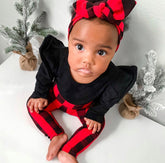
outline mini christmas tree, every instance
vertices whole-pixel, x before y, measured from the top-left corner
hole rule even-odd
[[[29,47],[30,46],[29,42],[33,37],[38,35],[43,36],[50,34],[56,35],[58,33],[52,28],[46,28],[41,25],[46,16],[46,12],[43,11],[40,16],[39,16],[31,23],[30,24],[29,18],[34,12],[37,8],[38,6],[39,0],[20,0],[20,3],[16,2],[15,5],[15,7],[18,13],[22,16],[22,20],[20,19],[17,20],[17,26],[12,28],[6,27],[2,25],[0,27],[0,34],[4,37],[10,40],[10,46],[5,49],[5,51],[6,53],[13,52],[17,53],[24,57],[25,58],[29,58],[29,53],[27,57],[26,53],[30,51],[28,50],[33,48]],[[34,59],[34,54],[33,57]]]
[[[165,86],[165,73],[164,69],[160,66],[157,65],[157,54],[155,51],[151,50],[146,54],[147,64],[147,65],[140,70],[136,82],[132,88],[129,92],[132,95],[133,101],[136,105],[141,107],[144,109],[145,113],[151,116],[157,116],[157,111],[165,109],[165,105],[164,107],[162,104],[155,102],[153,102],[154,97],[155,97],[164,90]]]

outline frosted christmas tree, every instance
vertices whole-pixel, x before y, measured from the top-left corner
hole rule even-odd
[[[163,68],[157,65],[157,54],[155,51],[151,50],[146,55],[147,63],[145,67],[141,68],[138,74],[137,79],[134,85],[130,91],[123,97],[123,101],[119,106],[119,112],[122,117],[129,119],[133,119],[139,115],[139,110],[143,109],[145,113],[151,116],[157,116],[157,111],[165,109],[165,105],[164,107],[161,103],[153,102],[154,97],[155,97],[164,90],[165,86],[165,72]]]
[[[157,65],[157,54],[155,51],[151,50],[146,55],[147,62],[146,66],[142,68],[139,72],[136,83],[134,85],[130,91],[128,92],[132,95],[133,101],[137,106],[139,106],[144,109],[145,113],[151,116],[157,116],[157,111],[165,109],[165,105],[164,107],[162,104],[155,102],[153,102],[154,97],[155,97],[164,90],[165,86],[165,71],[162,67]]]
[[[39,36],[37,35],[44,36],[51,34],[55,35],[58,33],[52,28],[46,28],[41,25],[46,16],[46,12],[42,12],[32,23],[30,23],[29,18],[35,11],[36,10],[38,6],[39,0],[20,0],[20,3],[18,2],[15,3],[15,7],[18,13],[21,15],[22,19],[18,19],[17,21],[17,25],[15,28],[15,26],[11,28],[3,26],[2,24],[0,27],[0,33],[4,38],[9,39],[10,46],[5,49],[5,53],[14,52],[21,55],[22,56],[20,60],[22,60],[19,62],[24,62],[31,63],[35,61],[36,63],[36,59],[35,57],[32,53],[32,48],[30,43],[29,41],[35,36]],[[33,65],[33,69],[32,67],[28,70],[32,70],[35,69]],[[26,60],[27,58],[28,60],[28,61]]]

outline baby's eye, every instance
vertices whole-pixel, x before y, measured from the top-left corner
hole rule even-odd
[[[106,55],[106,51],[102,50],[99,50],[98,53],[98,55],[102,56]]]
[[[84,48],[83,45],[79,44],[78,45],[77,43],[76,48],[81,51],[85,49]]]

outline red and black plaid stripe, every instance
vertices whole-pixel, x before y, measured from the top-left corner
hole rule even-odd
[[[136,1],[134,0],[106,0],[98,1],[93,3],[87,0],[77,0],[73,5],[74,10],[70,24],[68,30],[68,37],[75,23],[80,20],[84,18],[88,19],[91,18],[97,17],[110,23],[115,25],[117,29],[118,33],[118,46],[116,50],[118,49],[120,42],[121,38],[122,40],[124,29],[124,25],[123,21],[129,14],[136,4]]]
[[[92,131],[88,130],[87,126],[85,122],[84,117],[90,106],[92,102],[90,102],[84,105],[75,105],[70,103],[63,98],[60,93],[58,89],[57,85],[56,83],[53,89],[54,95],[51,94],[52,91],[50,91],[51,102],[44,110],[39,112],[39,114],[35,112],[31,113],[28,108],[29,113],[37,127],[47,136],[51,139],[55,136],[56,136],[65,132],[64,131],[60,125],[58,123],[52,114],[52,111],[59,109],[71,115],[76,116],[78,117],[82,124],[82,127],[79,128],[62,148],[63,151],[67,152],[76,157],[80,153],[86,149],[98,136],[101,132],[104,126],[104,122],[102,125],[101,131],[94,134],[92,134]],[[51,99],[54,98],[54,100]]]
[[[62,150],[68,153],[69,153],[75,157],[76,157],[82,152],[90,146],[93,142],[100,134],[104,127],[104,123],[103,121],[101,128],[101,130],[100,131],[95,133],[96,134],[92,134],[92,131],[88,130],[86,124],[85,124],[76,131],[69,140],[63,147]]]

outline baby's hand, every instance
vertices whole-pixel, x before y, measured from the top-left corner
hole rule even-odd
[[[44,110],[42,109],[48,105],[48,100],[43,98],[35,98],[37,99],[33,98],[29,98],[31,99],[27,102],[29,103],[27,104],[30,109],[31,114],[34,110],[36,113],[39,113],[39,110]]]
[[[98,122],[87,118],[84,118],[85,122],[86,120],[86,125],[88,126],[88,130],[92,130],[92,134],[96,134],[95,133],[100,131],[101,127],[101,123]]]

